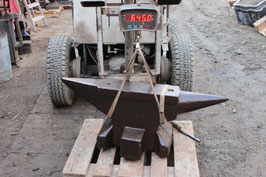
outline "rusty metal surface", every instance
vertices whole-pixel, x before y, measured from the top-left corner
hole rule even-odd
[[[161,125],[159,125],[158,130],[156,132],[156,137],[155,135],[156,141],[156,147],[155,152],[159,155],[157,156],[163,157],[167,157],[169,155],[172,143],[172,137],[173,129],[172,124],[171,124],[168,122]]]
[[[131,160],[137,160],[141,158],[141,155],[144,150],[143,146],[143,140],[145,129],[137,128],[130,127],[126,126],[122,134],[120,142],[120,154],[121,156]]]
[[[160,125],[158,110],[150,84],[130,81],[126,83],[123,89],[112,118],[108,118],[99,133],[97,146],[103,148],[107,148],[113,145],[121,146],[121,140],[125,127],[137,128],[145,130],[140,148],[147,150],[156,152],[159,156],[164,157],[168,156],[172,140],[172,124],[167,123]],[[107,114],[112,103],[121,85],[121,80],[111,79],[94,79],[72,78],[63,78],[63,82],[69,87],[73,89],[76,93],[85,98],[98,109],[104,113]],[[169,86],[165,96],[165,114],[168,121],[174,120],[178,114],[188,112],[206,107],[229,100],[227,98],[211,95],[180,91],[179,86]],[[165,86],[158,83],[155,87],[156,94],[159,96]],[[135,159],[130,155],[121,154],[121,155],[130,159]],[[124,150],[130,146],[128,142],[123,145]],[[131,154],[138,154],[139,150],[135,148],[136,152],[128,152]],[[120,150],[124,153],[123,149]]]
[[[97,146],[101,148],[106,149],[112,147],[113,131],[112,119],[111,118],[107,118],[104,123],[98,135],[97,140]]]

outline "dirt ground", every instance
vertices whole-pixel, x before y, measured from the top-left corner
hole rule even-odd
[[[236,19],[234,10],[229,7],[227,0],[184,0],[182,4],[171,8],[171,18],[177,30],[188,33],[191,37],[195,47],[194,80],[193,91],[214,94],[229,97],[229,102],[180,116],[176,119],[183,120],[193,120],[195,135],[203,141],[197,145],[198,160],[201,176],[206,177],[266,177],[266,98],[266,39],[250,27],[238,25]],[[18,67],[13,67],[14,79],[0,85],[0,177],[44,177],[48,176],[57,177],[62,176],[62,170],[85,118],[104,118],[103,114],[97,111],[95,107],[78,98],[74,105],[68,108],[57,109],[52,106],[48,96],[45,81],[45,58],[47,46],[51,36],[58,34],[71,34],[72,27],[71,22],[71,10],[64,10],[58,18],[48,18],[49,27],[39,26],[38,33],[32,33],[32,54],[22,56],[22,60],[18,61]]]

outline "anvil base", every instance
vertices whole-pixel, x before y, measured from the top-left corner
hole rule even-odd
[[[136,160],[140,159],[142,153],[145,149],[144,146],[145,138],[144,140],[145,129],[126,126],[121,127],[116,125],[113,122],[111,118],[107,118],[102,127],[98,135],[97,140],[97,147],[105,149],[109,148],[115,145],[120,146],[120,155],[125,158],[132,160]],[[173,129],[172,124],[168,123],[164,123],[166,124],[159,125],[157,130],[153,132],[148,133],[153,135],[147,138],[154,138],[154,143],[151,147],[150,151],[155,151],[158,156],[162,157],[166,157],[169,155],[172,142],[172,133]],[[119,127],[121,129],[116,129]]]

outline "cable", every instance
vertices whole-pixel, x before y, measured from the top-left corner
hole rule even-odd
[[[94,55],[90,48],[87,46],[88,51],[90,55],[94,62],[98,65],[97,57],[95,56]]]

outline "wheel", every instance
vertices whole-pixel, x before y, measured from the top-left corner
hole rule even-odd
[[[162,56],[161,58],[160,73],[161,71],[160,76],[159,83],[162,84],[168,83],[167,82],[171,77],[171,61],[167,58]]]
[[[175,34],[171,36],[170,42],[170,46],[172,65],[172,69],[171,84],[179,86],[181,90],[187,91],[191,91],[192,89],[192,60],[193,54],[192,47],[192,43],[188,35],[182,34]]]
[[[68,87],[62,82],[62,77],[71,76],[71,72],[69,64],[70,62],[74,57],[72,57],[71,51],[71,38],[65,35],[57,35],[53,37],[52,37],[49,43],[47,52],[46,67],[46,75],[48,91],[51,100],[54,105],[59,107],[72,105],[73,102],[75,97],[75,93]]]

